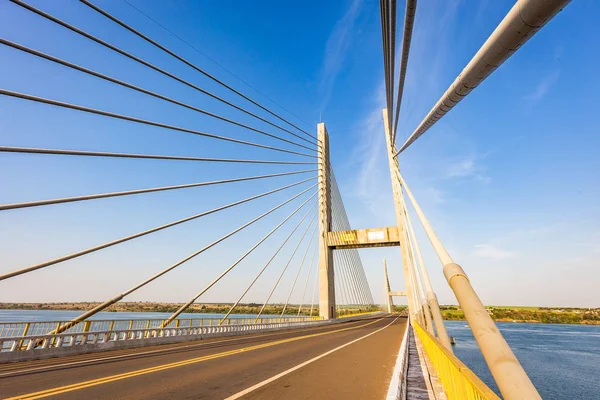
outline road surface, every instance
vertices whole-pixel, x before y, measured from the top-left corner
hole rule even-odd
[[[402,337],[406,326],[406,318],[387,314],[371,318],[319,327],[236,337],[224,338],[90,354],[56,359],[0,365],[0,399],[6,399],[231,399],[383,399],[386,395]]]

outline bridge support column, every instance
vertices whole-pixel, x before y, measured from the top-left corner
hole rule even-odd
[[[409,270],[410,266],[410,257],[408,251],[408,247],[407,238],[402,209],[400,194],[401,187],[398,178],[399,170],[394,158],[395,150],[394,146],[391,140],[391,129],[388,124],[388,112],[385,108],[383,111],[383,117],[389,164],[392,186],[394,202],[399,233],[399,241],[401,249],[403,272],[406,288],[409,316],[415,320],[418,309],[418,305],[415,304],[414,293],[414,289],[412,283],[412,275]]]
[[[319,315],[326,319],[331,319],[336,317],[335,292],[333,257],[332,250],[328,243],[328,234],[331,230],[332,223],[331,206],[331,196],[329,150],[329,140],[327,131],[324,123],[318,123],[319,159],[318,191],[319,213]]]
[[[436,234],[402,177],[399,175],[406,192],[427,235],[443,266],[443,271],[447,281],[454,293],[490,370],[504,398],[509,400],[516,399],[541,399],[539,394],[487,311],[484,305],[476,293],[462,267],[454,262]]]
[[[385,291],[387,298],[387,305],[388,313],[392,313],[394,309],[393,304],[393,298],[391,294],[391,289],[388,276],[386,259],[383,260],[384,265],[385,285]]]

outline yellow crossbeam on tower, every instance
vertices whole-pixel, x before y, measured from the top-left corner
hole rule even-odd
[[[399,236],[398,227],[394,226],[389,227],[364,229],[329,232],[327,236],[328,247],[335,249],[360,248],[394,246],[399,246]]]

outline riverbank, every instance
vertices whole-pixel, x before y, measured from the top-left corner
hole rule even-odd
[[[44,310],[67,311],[87,311],[99,305],[99,302],[62,302],[60,303],[0,303],[0,309],[9,310]],[[119,302],[108,307],[103,311],[110,312],[130,312],[153,313],[172,313],[178,310],[184,303],[136,302]],[[231,303],[216,303],[210,304],[192,304],[185,311],[186,313],[211,314],[224,314],[228,312],[233,304]],[[268,315],[280,315],[283,310],[285,315],[298,315],[300,305],[293,304],[285,306],[285,312],[284,309],[284,304],[272,304],[264,307],[261,314]],[[235,314],[257,315],[261,310],[262,304],[249,303],[247,304],[238,304],[235,308]],[[309,304],[301,307],[299,315],[304,316],[308,316],[312,313],[313,316],[318,315],[318,304],[312,306]],[[348,311],[355,312],[374,311],[380,309],[377,307],[353,307],[348,307]]]
[[[569,324],[592,325],[600,325],[600,308],[570,308],[548,307],[500,306],[488,306],[486,309],[494,321],[499,322],[541,323],[550,324]],[[448,305],[441,305],[440,307],[442,314],[444,320],[455,321],[465,321],[464,312],[458,306]],[[406,306],[395,306],[396,311],[406,310]]]
[[[545,323],[550,324],[572,324],[595,325],[600,325],[600,308],[561,308],[539,307],[520,307],[498,306],[485,307],[493,320],[499,322]],[[458,306],[440,306],[444,320],[456,320],[460,321],[465,320],[463,311]]]

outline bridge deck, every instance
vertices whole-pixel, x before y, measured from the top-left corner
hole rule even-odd
[[[329,399],[333,398],[376,399],[385,398],[407,319],[386,315],[378,317],[314,328],[223,339],[216,339],[139,349],[115,351],[41,361],[5,365],[0,368],[0,399],[21,398],[53,396],[60,399],[169,398],[244,398]]]

